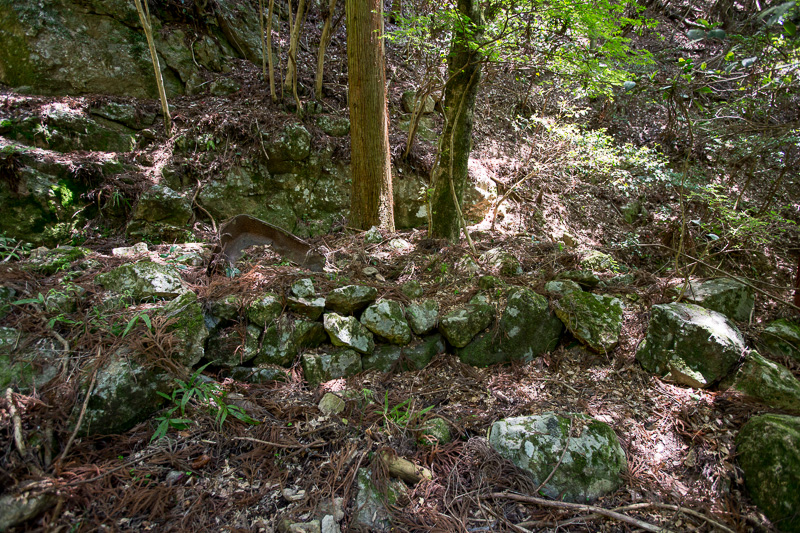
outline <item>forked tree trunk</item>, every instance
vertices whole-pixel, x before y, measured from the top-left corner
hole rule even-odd
[[[146,3],[143,8],[141,0],[134,0],[140,21],[143,27],[148,44],[154,69],[156,83],[164,117],[166,133],[171,134],[171,118],[166,94],[157,53],[153,38],[149,14],[149,10]]]
[[[432,175],[433,193],[430,203],[430,221],[429,232],[432,237],[445,238],[452,242],[457,242],[462,224],[466,236],[471,245],[461,210],[461,204],[468,175],[468,162],[471,149],[471,136],[477,90],[481,75],[481,56],[470,46],[481,38],[481,16],[479,0],[458,0],[458,9],[463,21],[457,22],[448,59],[448,70],[449,78],[445,86],[444,105],[445,124],[439,145],[437,162]]]
[[[300,33],[305,12],[306,0],[299,0],[297,11],[294,23],[291,28],[290,46],[288,52],[288,59],[287,72],[284,84],[284,90],[287,91],[296,89],[297,63],[297,53],[299,42]],[[291,19],[291,7],[290,9],[290,21]]]
[[[324,24],[320,41],[317,70],[315,84],[315,96],[318,101],[322,99],[323,80],[324,70],[324,60],[327,47],[330,41],[333,15],[337,0],[330,0],[327,10],[324,14]]]
[[[354,228],[367,229],[376,225],[389,231],[394,231],[393,201],[385,87],[384,52],[382,37],[382,0],[346,0],[347,41],[349,102],[351,126],[351,160],[352,176],[351,205],[349,222]]]

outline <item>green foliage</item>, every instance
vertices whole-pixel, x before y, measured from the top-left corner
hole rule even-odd
[[[401,427],[406,428],[433,408],[432,405],[416,412],[413,409],[413,404],[409,405],[411,402],[411,397],[398,404],[390,408],[389,404],[388,391],[386,391],[383,405],[381,410],[375,412],[381,414],[387,423],[392,423]]]
[[[229,416],[248,424],[255,425],[259,422],[246,414],[242,408],[227,402],[227,392],[216,383],[202,381],[199,377],[202,372],[210,363],[208,363],[195,371],[187,382],[176,379],[177,386],[170,395],[160,392],[157,393],[173,404],[163,415],[156,418],[159,423],[156,430],[151,438],[151,442],[158,440],[166,435],[170,428],[184,430],[194,421],[186,416],[188,406],[193,405],[204,408],[214,415],[217,426],[220,430]]]
[[[0,233],[0,262],[6,262],[13,259],[17,260],[28,254],[31,248],[30,244],[19,241],[16,239],[11,237],[7,237],[4,233]]]

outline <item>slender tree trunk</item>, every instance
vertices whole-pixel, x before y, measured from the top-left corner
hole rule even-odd
[[[318,56],[318,61],[315,85],[315,96],[317,100],[321,100],[322,96],[325,52],[331,37],[331,32],[334,10],[338,0],[330,0],[326,13],[324,15],[324,24],[321,37]]]
[[[274,72],[272,45],[272,30],[274,7],[274,0],[270,0],[268,9],[267,32],[267,41],[269,80],[271,97],[273,102],[277,101],[277,96],[275,87]]]
[[[296,60],[299,43],[300,32],[304,16],[306,0],[299,0],[297,11],[294,23],[291,30],[290,44],[288,54],[288,63],[286,76],[284,86],[285,91],[293,90],[296,88],[297,64]],[[290,18],[291,20],[291,11]]]
[[[481,38],[481,16],[479,0],[458,0],[458,9],[463,21],[457,23],[448,59],[448,70],[449,78],[445,86],[444,107],[445,124],[439,145],[439,156],[432,175],[433,193],[430,203],[430,223],[429,232],[432,237],[445,238],[453,242],[458,241],[461,225],[469,242],[469,237],[460,207],[468,176],[468,162],[471,149],[471,136],[477,90],[481,75],[481,56],[470,46]]]
[[[264,11],[263,0],[259,0],[259,19],[260,37],[262,57],[262,74],[265,80],[267,79],[266,54],[266,46],[264,32]]]
[[[384,53],[382,34],[382,0],[346,0],[348,75],[348,97],[351,123],[352,173],[351,205],[349,224],[360,229],[366,229],[376,225],[389,231],[394,231],[393,201],[385,86]]]
[[[155,78],[164,117],[166,133],[171,134],[171,118],[166,94],[164,86],[157,53],[152,34],[152,28],[150,23],[149,8],[147,8],[147,4],[143,7],[141,0],[134,0],[140,21],[143,27],[148,44],[155,73]]]

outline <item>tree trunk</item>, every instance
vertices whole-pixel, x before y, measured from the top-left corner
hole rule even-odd
[[[288,52],[288,59],[287,72],[284,85],[284,90],[289,91],[296,88],[297,64],[296,60],[300,33],[305,12],[305,8],[306,0],[299,0],[297,11],[294,23],[291,29],[290,45]],[[291,18],[291,10],[290,12],[290,20]]]
[[[324,24],[320,41],[316,79],[315,86],[315,96],[318,101],[322,99],[324,64],[324,60],[326,49],[330,41],[333,15],[337,0],[330,0],[327,11],[324,15]]]
[[[269,79],[271,98],[273,102],[277,101],[277,96],[275,87],[273,59],[272,46],[272,30],[274,7],[274,0],[270,0],[268,11],[267,30],[267,39],[268,61]]]
[[[135,4],[148,44],[155,73],[155,79],[164,116],[165,124],[165,128],[168,135],[171,133],[171,118],[166,94],[164,86],[157,53],[152,34],[152,28],[150,23],[149,10],[145,1],[144,8],[140,0],[134,0]]]
[[[460,206],[468,176],[468,162],[471,149],[471,136],[477,90],[481,75],[481,55],[469,45],[481,39],[481,16],[479,0],[458,0],[458,11],[462,18],[457,22],[448,59],[448,70],[449,78],[445,86],[444,105],[445,124],[439,144],[437,162],[432,175],[433,194],[430,203],[430,235],[435,238],[445,238],[452,242],[457,242],[462,224],[468,241],[469,239]]]
[[[376,225],[389,231],[394,231],[393,203],[385,87],[384,52],[382,36],[382,0],[346,0],[347,41],[349,102],[351,126],[351,158],[352,178],[351,205],[349,222],[354,228],[367,229]]]

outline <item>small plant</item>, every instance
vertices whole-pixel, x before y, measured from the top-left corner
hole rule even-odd
[[[151,438],[151,442],[158,440],[166,435],[170,428],[184,430],[194,421],[186,417],[186,407],[193,401],[202,406],[206,407],[214,414],[217,425],[220,429],[229,415],[248,424],[254,425],[260,423],[246,414],[247,413],[240,407],[226,402],[227,392],[223,390],[215,383],[207,383],[199,380],[200,373],[211,363],[207,363],[194,372],[187,383],[176,379],[177,387],[168,395],[159,391],[159,395],[165,398],[173,404],[163,415],[156,418],[159,423],[156,430]]]
[[[23,255],[27,255],[30,251],[31,245],[10,237],[6,237],[4,233],[0,233],[0,262],[6,262],[12,259],[20,260]]]
[[[418,412],[413,412],[413,406],[407,406],[411,402],[411,398],[407,399],[390,409],[389,406],[388,391],[386,391],[382,409],[376,412],[383,415],[384,419],[404,428],[408,427],[414,421],[425,414],[433,408],[433,405],[427,407]]]
[[[150,317],[146,314],[141,312],[133,316],[129,321],[126,327],[121,336],[124,338],[138,322],[140,318],[147,326],[148,330],[152,330],[152,325]]]

